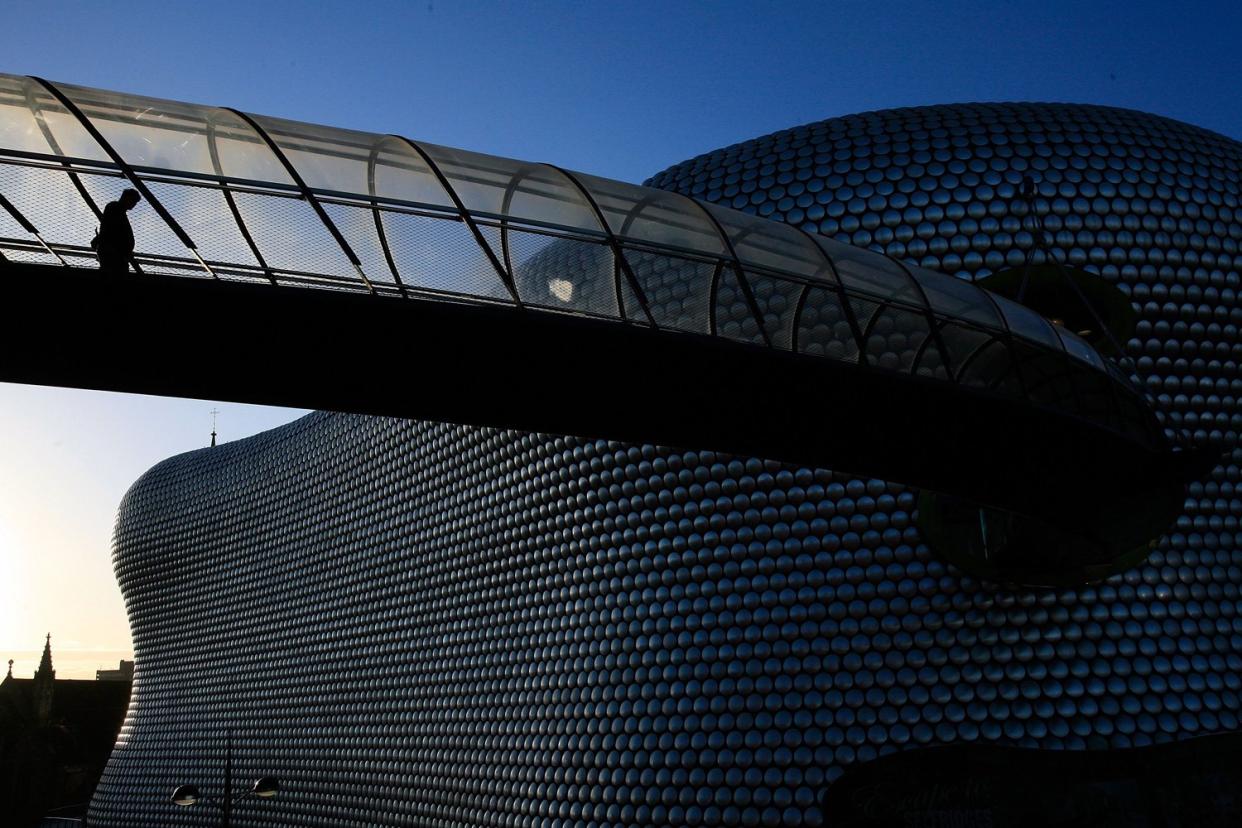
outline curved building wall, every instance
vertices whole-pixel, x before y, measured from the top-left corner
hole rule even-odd
[[[135,483],[117,521],[116,566],[133,625],[139,673],[129,720],[92,805],[93,825],[209,824],[207,809],[177,809],[166,801],[175,784],[219,780],[230,725],[241,779],[273,772],[286,784],[278,799],[244,805],[240,824],[359,825],[509,825],[820,824],[817,795],[848,766],[888,752],[944,742],[993,742],[1054,749],[1124,747],[1238,729],[1242,706],[1238,465],[1240,168],[1237,142],[1152,115],[1094,107],[1016,104],[933,107],[832,119],[712,153],[661,173],[652,183],[776,218],[969,278],[1017,261],[1026,241],[1007,205],[1023,174],[1036,177],[1048,226],[1068,259],[1105,275],[1132,298],[1141,320],[1128,350],[1169,429],[1223,440],[1230,452],[1209,478],[1190,487],[1186,512],[1146,563],[1100,584],[1074,589],[1013,591],[980,582],[940,562],[912,526],[915,495],[897,484],[738,458],[449,425],[318,414],[255,438],[170,459]]]

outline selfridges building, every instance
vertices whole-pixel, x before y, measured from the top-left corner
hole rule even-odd
[[[1099,275],[1127,298],[1136,316],[1121,364],[1147,393],[1170,436],[1220,447],[1219,465],[1188,487],[1184,510],[1144,560],[1084,586],[1009,587],[961,572],[918,524],[919,492],[898,483],[738,456],[438,423],[317,413],[262,435],[166,460],[141,477],[120,505],[114,559],[133,628],[138,674],[127,724],[91,806],[91,825],[206,824],[210,814],[167,803],[176,784],[217,778],[231,728],[236,777],[278,776],[280,799],[239,804],[238,824],[502,826],[823,825],[822,793],[850,769],[894,753],[950,744],[995,744],[1054,751],[1104,751],[1238,730],[1242,707],[1238,431],[1242,413],[1240,273],[1242,149],[1236,141],[1172,120],[1123,109],[1056,104],[970,104],[881,111],[809,124],[706,154],[658,173],[649,183],[971,280],[1026,263],[1031,250]],[[1026,201],[1048,231],[1042,247],[1016,207],[1027,179]]]

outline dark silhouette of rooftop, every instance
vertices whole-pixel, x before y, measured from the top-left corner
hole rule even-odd
[[[123,722],[130,698],[131,682],[55,679],[49,634],[39,666],[32,678],[14,678],[11,660],[7,677],[0,683],[0,824],[30,825],[51,809],[66,809],[57,813],[70,816],[79,805],[82,813],[103,770]]]

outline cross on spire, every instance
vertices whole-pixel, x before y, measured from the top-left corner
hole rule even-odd
[[[216,447],[217,429],[217,416],[219,412],[218,410],[213,408],[210,412],[212,416],[211,447]]]

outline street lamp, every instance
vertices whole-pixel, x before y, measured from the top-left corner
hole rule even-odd
[[[255,780],[249,790],[233,796],[232,767],[232,740],[230,731],[227,738],[226,760],[223,796],[220,802],[203,795],[196,785],[185,784],[177,786],[169,799],[175,804],[182,807],[189,807],[204,801],[214,806],[222,812],[221,828],[230,828],[232,811],[235,803],[249,796],[264,798],[272,798],[279,790],[279,782],[275,776],[264,776]]]
[[[249,793],[252,795],[263,798],[269,798],[275,796],[279,789],[279,784],[277,778],[270,776],[266,776],[258,779],[254,782]]]

